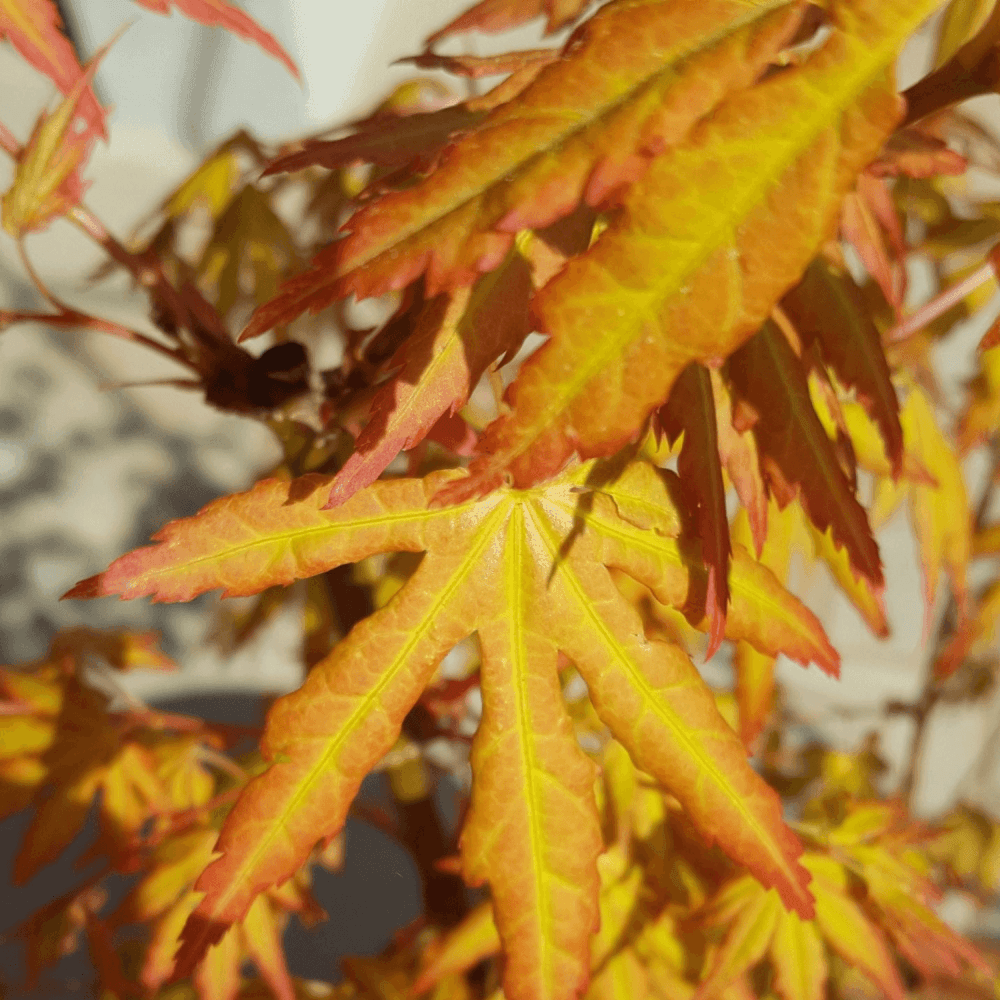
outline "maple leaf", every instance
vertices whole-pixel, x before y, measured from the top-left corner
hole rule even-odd
[[[931,909],[941,896],[927,876],[928,865],[921,848],[932,834],[920,824],[908,822],[896,803],[842,801],[842,819],[835,826],[821,819],[810,832],[827,850],[809,850],[802,862],[813,874],[817,914],[810,922],[780,908],[776,895],[745,875],[726,884],[696,918],[705,928],[726,928],[725,937],[697,994],[699,1000],[713,995],[767,957],[775,972],[775,987],[782,1000],[810,1000],[827,995],[824,986],[828,970],[828,950],[837,953],[851,966],[858,968],[891,1000],[901,1000],[906,995],[890,944],[925,977],[945,975],[957,980],[967,972],[989,976],[989,967],[975,949],[945,924]],[[816,800],[806,806],[806,815],[818,816]],[[859,879],[865,889],[862,895],[854,889]]]
[[[795,283],[836,224],[842,198],[900,120],[901,107],[893,82],[893,66],[904,41],[939,4],[933,0],[845,0],[832,6],[832,34],[802,64],[748,89],[728,94],[684,142],[661,155],[624,199],[623,212],[587,253],[569,263],[536,297],[534,310],[550,339],[523,367],[507,394],[513,413],[499,419],[480,441],[484,454],[467,489],[489,489],[506,471],[525,486],[555,472],[574,450],[586,457],[613,452],[635,436],[653,408],[661,404],[679,373],[693,360],[711,363],[727,356],[757,330],[782,294]]]
[[[511,52],[482,56],[464,54],[455,56],[443,55],[428,51],[401,61],[426,69],[441,69],[453,74],[475,79],[488,76],[530,72],[537,75],[541,68],[559,57],[559,50],[551,48],[516,50]]]
[[[89,89],[96,68],[112,43],[99,50],[54,112],[50,115],[43,111],[40,115],[28,143],[19,156],[12,185],[0,200],[0,216],[4,229],[16,239],[25,233],[43,228],[53,219],[63,215],[80,202],[85,187],[78,173],[89,156],[94,141],[103,131],[103,118],[96,124],[92,121],[79,131],[73,127],[78,107]]]
[[[560,650],[574,662],[586,681],[596,710],[638,764],[678,797],[696,828],[778,891],[785,903],[808,915],[811,905],[796,858],[796,839],[781,824],[777,798],[746,764],[745,753],[685,654],[678,647],[645,639],[638,615],[617,589],[608,570],[622,569],[674,604],[686,602],[692,579],[675,532],[680,523],[663,476],[650,464],[636,461],[618,473],[593,463],[533,492],[506,490],[450,508],[432,506],[432,497],[461,473],[375,483],[330,512],[321,508],[331,480],[311,475],[294,487],[300,501],[288,504],[290,484],[271,481],[211,505],[195,518],[166,527],[162,544],[125,556],[104,573],[80,584],[68,596],[126,595],[178,601],[221,585],[227,594],[248,594],[379,552],[426,552],[416,571],[388,604],[363,621],[311,673],[304,687],[272,708],[261,748],[271,767],[247,786],[221,832],[218,858],[196,884],[206,895],[189,920],[178,967],[187,971],[263,889],[287,878],[300,867],[317,841],[336,835],[363,776],[395,743],[404,716],[426,687],[443,655],[475,630],[482,648],[483,721],[473,747],[474,789],[462,845],[466,876],[491,883],[499,930],[508,950],[506,987],[511,997],[573,996],[587,980],[587,941],[597,918],[595,859],[601,847],[591,765],[576,745],[556,680]],[[727,635],[835,667],[835,657],[815,619],[742,550],[734,553]]]
[[[172,977],[179,936],[186,920],[198,902],[199,894],[190,888],[211,857],[218,830],[208,826],[198,826],[162,842],[154,851],[145,875],[122,904],[119,920],[152,922],[152,931],[140,974],[142,985],[152,992],[159,989]],[[295,994],[281,944],[281,935],[288,912],[300,912],[308,916],[316,908],[302,879],[293,879],[278,890],[259,895],[245,915],[209,953],[193,978],[201,1000],[217,1000],[219,983],[239,983],[241,966],[246,959],[255,963],[277,1000],[292,1000]]]
[[[981,351],[978,358],[979,374],[967,385],[968,399],[960,420],[957,436],[959,451],[963,455],[973,447],[983,444],[1000,424],[1000,347],[990,346]]]
[[[782,584],[786,582],[794,552],[812,562],[823,562],[844,594],[852,603],[874,635],[883,639],[889,634],[882,589],[853,571],[846,551],[836,546],[830,532],[820,532],[809,519],[797,501],[790,502],[782,511],[772,498],[767,514],[768,532],[759,559]],[[746,642],[738,642],[735,651],[736,697],[739,708],[739,730],[746,746],[752,747],[765,724],[773,700],[775,657],[758,647]],[[734,546],[749,544],[752,530],[747,510],[741,509],[734,520],[731,531]]]
[[[223,0],[133,0],[138,4],[157,13],[166,15],[170,13],[171,7],[176,7],[182,14],[207,26],[217,26],[256,43],[260,48],[280,61],[297,80],[301,76],[295,63],[274,37],[247,14]]]
[[[706,925],[728,926],[727,935],[695,997],[703,1000],[742,975],[767,955],[774,966],[779,994],[784,1000],[816,1000],[823,995],[828,966],[825,944],[876,983],[888,1000],[903,1000],[905,994],[890,951],[880,931],[849,896],[847,874],[841,866],[824,855],[810,852],[803,860],[813,874],[817,908],[815,922],[802,922],[796,914],[783,912],[776,897],[751,879],[741,878],[725,887],[706,909],[702,918]]]
[[[455,928],[451,929],[433,952],[425,953],[425,960],[412,986],[413,995],[419,995],[428,991],[442,979],[457,972],[465,972],[484,959],[498,953],[502,947],[492,912],[492,902],[486,901],[473,908]]]
[[[334,479],[329,498],[330,507],[344,502],[358,490],[373,483],[400,451],[411,449],[422,440],[442,416],[453,415],[467,400],[487,367],[499,356],[512,356],[530,331],[528,312],[531,278],[526,261],[514,250],[505,263],[471,287],[433,300],[424,307],[412,333],[388,364],[398,372],[378,390],[371,404],[371,419],[357,439],[355,450]]]
[[[148,750],[136,743],[123,739],[107,724],[106,698],[73,679],[66,685],[51,745],[47,747],[43,759],[46,768],[45,785],[49,792],[39,803],[14,864],[14,882],[23,883],[45,864],[55,859],[71,842],[82,827],[98,790],[103,791],[100,814],[103,830],[113,845],[121,846],[140,829],[152,810],[167,808],[166,794],[155,773],[155,764]]]
[[[845,269],[836,267],[820,255],[807,269],[801,282],[782,298],[782,308],[794,325],[804,347],[815,343],[823,358],[844,384],[854,388],[869,414],[879,425],[895,477],[901,473],[903,458],[903,435],[899,419],[899,404],[877,330],[859,290]]]
[[[58,8],[52,0],[0,0],[0,38],[7,38],[29,63],[52,80],[64,95],[68,97],[84,74],[72,45],[63,32]],[[104,114],[88,81],[79,100],[79,113],[98,134],[104,136]]]
[[[490,33],[497,33],[509,30],[543,15],[547,17],[546,33],[551,33],[576,20],[593,0],[482,0],[427,38],[428,46],[449,35],[474,30]]]
[[[912,449],[920,464],[929,474],[930,482],[901,480],[897,485],[884,479],[879,482],[870,512],[873,524],[883,524],[903,500],[908,500],[914,530],[917,537],[924,580],[925,629],[929,627],[941,572],[945,571],[949,577],[959,614],[959,628],[965,627],[967,588],[966,575],[972,547],[972,526],[963,474],[956,450],[941,431],[930,403],[922,389],[912,387],[900,414],[907,450]]]
[[[231,202],[218,218],[210,241],[204,251],[198,265],[201,287],[215,285],[218,290],[212,301],[223,318],[227,317],[244,294],[248,296],[252,305],[267,300],[275,293],[280,275],[294,272],[301,266],[294,240],[279,217],[272,208],[266,195],[248,184]]]
[[[332,170],[360,161],[383,167],[400,167],[414,160],[433,157],[457,134],[467,131],[482,120],[483,114],[460,105],[431,111],[412,113],[400,116],[395,114],[377,114],[353,124],[354,132],[338,139],[307,142],[302,149],[279,156],[268,165],[262,176],[301,170],[314,166]]]
[[[853,246],[867,272],[881,290],[887,302],[898,312],[906,290],[906,274],[902,263],[909,254],[901,222],[885,182],[866,170],[858,177],[856,190],[846,196],[842,207],[841,232],[844,239]]]
[[[914,128],[900,130],[889,139],[878,158],[869,165],[867,172],[876,177],[891,177],[906,176],[916,178],[926,178],[940,175],[953,176],[964,174],[969,165],[965,157],[948,147],[945,141]]]
[[[835,542],[847,549],[854,570],[880,588],[884,583],[879,555],[864,509],[856,499],[820,420],[813,409],[806,377],[800,362],[780,329],[771,320],[729,359],[728,372],[740,396],[752,405],[758,418],[753,427],[765,472],[781,507],[797,495],[810,518],[821,532],[830,529]]]
[[[935,66],[940,67],[958,53],[960,49],[988,25],[996,7],[995,0],[953,0],[948,6],[943,18],[935,56]]]
[[[692,362],[680,375],[667,402],[660,412],[660,422],[671,443],[683,434],[683,444],[677,461],[682,487],[689,495],[697,526],[697,534],[702,543],[702,557],[709,569],[708,592],[708,610],[712,626],[707,656],[712,656],[722,641],[729,595],[728,577],[731,551],[724,485],[719,457],[716,404],[710,373],[702,366]]]
[[[545,226],[572,212],[583,201],[595,207],[640,175],[654,155],[682,140],[698,119],[712,110],[728,91],[751,84],[780,50],[799,20],[802,5],[784,0],[766,0],[751,7],[736,0],[716,0],[684,5],[662,2],[605,6],[581,28],[559,59],[544,67],[535,80],[512,100],[494,109],[479,125],[443,153],[436,169],[418,184],[385,194],[361,208],[344,225],[349,234],[318,254],[311,271],[287,283],[277,298],[256,312],[243,336],[255,336],[307,310],[315,312],[352,293],[361,298],[400,288],[426,272],[428,294],[473,281],[479,274],[500,265],[519,230]]]
[[[716,408],[716,433],[720,459],[726,470],[749,520],[752,536],[752,544],[746,544],[760,557],[767,534],[767,518],[768,496],[761,472],[758,452],[755,440],[749,429],[737,430],[734,423],[733,402],[729,389],[717,371],[710,371],[713,392]]]

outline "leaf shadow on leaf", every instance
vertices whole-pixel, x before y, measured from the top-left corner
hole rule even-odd
[[[691,509],[679,477],[670,470],[657,468],[656,472],[665,485],[674,508],[681,521],[681,531],[677,540],[681,560],[687,572],[688,592],[680,610],[691,625],[696,627],[706,617],[708,605],[709,570],[704,561],[695,513]],[[638,443],[608,458],[594,463],[581,486],[577,488],[577,500],[571,529],[561,544],[547,579],[547,585],[551,585],[559,568],[567,561],[574,545],[585,530],[588,516],[592,513],[596,495],[615,483],[625,470],[635,459],[640,446]]]

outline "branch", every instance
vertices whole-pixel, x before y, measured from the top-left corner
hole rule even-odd
[[[53,313],[0,310],[0,328],[20,322],[37,322],[56,327],[67,328],[85,328],[108,334],[152,349],[189,368],[193,371],[197,371],[196,367],[179,351],[152,339],[138,331],[112,321],[82,313],[65,306],[61,312]]]

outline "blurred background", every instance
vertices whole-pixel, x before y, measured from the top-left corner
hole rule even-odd
[[[168,361],[111,337],[22,325],[0,332],[0,662],[14,663],[41,655],[55,630],[74,624],[158,629],[183,668],[180,674],[128,677],[135,693],[146,699],[229,698],[233,706],[247,693],[288,691],[300,682],[296,620],[279,617],[250,648],[224,661],[205,641],[215,597],[176,607],[110,600],[59,603],[59,595],[148,537],[171,518],[187,516],[221,494],[246,488],[276,462],[280,452],[266,427],[207,407],[200,395],[165,386],[131,385],[178,376]],[[291,139],[367,113],[397,84],[415,74],[394,61],[419,51],[426,36],[467,5],[459,0],[243,0],[240,4],[280,41],[302,69],[302,86],[254,45],[175,15],[163,18],[124,0],[62,0],[65,23],[84,60],[125,24],[129,24],[96,73],[98,96],[111,106],[109,144],[97,146],[85,176],[93,182],[85,200],[91,209],[123,242],[208,151],[239,128],[272,141]],[[887,700],[912,701],[922,685],[924,614],[919,565],[905,515],[897,516],[880,535],[893,637],[882,644],[871,638],[852,609],[824,575],[799,579],[797,592],[821,616],[844,660],[841,682],[784,663],[779,674],[800,714],[823,737],[842,749],[853,748],[876,725],[894,779],[913,724],[908,717],[881,718]],[[1000,808],[1000,698],[972,707],[942,705],[933,718],[915,806],[931,816],[960,798],[994,810]],[[145,303],[121,273],[93,284],[103,254],[67,224],[58,222],[26,243],[35,266],[54,293],[85,310],[125,321],[142,317]],[[0,120],[25,141],[40,109],[51,103],[54,88],[5,44],[0,44]],[[940,359],[942,385],[954,397],[970,374],[973,347],[1000,309],[997,299],[950,339]],[[10,239],[0,233],[0,308],[38,308],[38,301]],[[527,29],[496,40],[475,35],[452,41],[455,49],[480,53],[538,44],[538,30]],[[901,68],[902,86],[925,68],[929,42],[912,45]],[[1000,99],[992,96],[977,106],[981,119],[996,127]],[[0,154],[0,191],[10,183],[11,161]],[[979,487],[975,462],[968,469],[970,489]],[[972,766],[987,746],[987,766]],[[725,663],[709,667],[724,677]]]

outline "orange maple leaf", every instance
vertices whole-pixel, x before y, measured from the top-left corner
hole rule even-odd
[[[344,224],[348,234],[315,257],[313,270],[286,283],[279,296],[256,312],[243,336],[257,335],[309,309],[315,312],[352,293],[361,298],[404,287],[424,272],[431,297],[443,289],[469,283],[501,263],[520,229],[544,226],[571,213],[581,202],[598,206],[640,177],[654,156],[684,139],[697,120],[714,109],[728,92],[751,85],[774,58],[799,21],[803,6],[794,0],[764,0],[751,6],[736,0],[707,0],[698,4],[655,3],[606,6],[582,26],[560,58],[545,67],[528,87],[499,107],[444,152],[436,169],[418,184],[383,195],[361,208]]]
[[[50,0],[0,0],[0,38],[7,38],[28,62],[52,80],[63,94],[68,96],[84,73],[72,45],[61,29],[62,25],[56,4]],[[88,82],[80,101],[80,114],[99,134],[104,135],[104,114]]]
[[[592,0],[482,0],[470,9],[457,17],[427,38],[428,45],[450,35],[473,30],[489,33],[497,33],[509,30],[544,14],[547,18],[546,32],[551,33],[574,21],[590,4]]]
[[[836,224],[843,197],[902,117],[893,77],[894,61],[907,38],[939,4],[936,0],[847,0],[834,6],[832,34],[801,64],[750,88],[728,93],[680,144],[659,156],[625,198],[622,213],[586,253],[575,259],[535,297],[534,310],[549,341],[525,363],[508,393],[512,414],[500,418],[481,439],[483,455],[466,490],[491,488],[507,471],[524,486],[555,473],[574,450],[584,457],[609,454],[636,436],[651,411],[663,402],[678,375],[692,360],[718,364],[758,329],[779,299],[797,280]]]
[[[481,639],[484,717],[473,748],[474,790],[462,844],[465,873],[474,882],[489,880],[508,957],[506,987],[510,997],[575,996],[588,976],[587,943],[597,915],[596,856],[601,847],[591,765],[576,744],[558,687],[558,652],[566,653],[586,678],[596,710],[637,762],[682,802],[696,828],[777,890],[788,905],[808,915],[811,904],[795,838],[781,823],[778,799],[748,766],[739,740],[719,715],[713,697],[680,647],[647,640],[637,613],[617,589],[608,570],[620,569],[651,588],[660,600],[681,606],[688,598],[692,574],[676,534],[680,523],[663,475],[647,462],[634,462],[619,473],[600,464],[583,465],[549,486],[528,492],[506,490],[449,509],[431,505],[434,494],[460,472],[373,484],[330,512],[322,509],[330,479],[307,476],[294,490],[306,499],[288,504],[289,484],[266,481],[247,494],[221,499],[194,518],[167,526],[161,544],[129,555],[67,595],[80,597],[114,593],[176,601],[222,585],[228,594],[247,594],[380,552],[427,552],[415,573],[386,606],[358,625],[312,673],[302,690],[281,700],[272,711],[261,749],[273,766],[248,785],[222,831],[216,860],[197,883],[206,894],[188,923],[178,968],[189,971],[209,943],[240,919],[260,890],[284,880],[300,867],[317,841],[336,835],[363,776],[394,745],[404,716],[430,681],[443,655],[475,630]],[[836,658],[815,618],[740,547],[734,551],[727,635],[836,670]]]
[[[186,16],[208,26],[217,26],[256,43],[265,51],[282,62],[296,79],[300,79],[300,73],[295,63],[274,37],[247,14],[223,0],[133,0],[138,4],[160,14],[168,14],[173,5]]]

